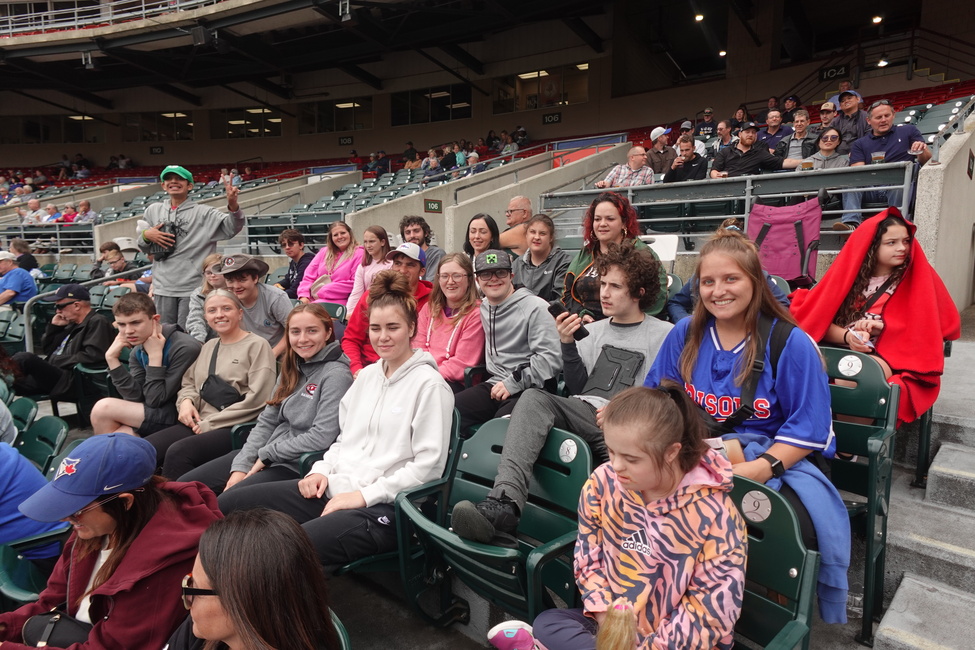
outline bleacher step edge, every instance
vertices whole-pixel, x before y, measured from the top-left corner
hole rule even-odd
[[[975,609],[975,594],[961,591],[939,582],[913,574],[906,574],[900,584],[895,596],[878,629],[874,642],[875,650],[934,650],[969,647],[972,635],[972,613]]]
[[[966,592],[975,593],[975,515],[970,511],[933,503],[924,498],[924,491],[909,487],[911,476],[906,472],[895,472],[891,495],[887,545],[886,586],[885,602],[894,595],[890,593],[902,574],[909,573],[925,576]]]
[[[929,469],[926,498],[928,502],[975,511],[975,448],[952,443],[943,443]]]

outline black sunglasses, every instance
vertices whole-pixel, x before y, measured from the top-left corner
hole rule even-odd
[[[181,587],[183,604],[186,609],[190,610],[194,597],[199,596],[216,596],[219,594],[215,591],[210,589],[204,589],[192,587],[192,574],[187,574],[182,581]]]
[[[889,106],[893,106],[891,102],[885,99],[881,99],[876,101],[870,105],[869,110],[873,110],[873,109],[883,105]]]
[[[61,303],[55,304],[55,311],[61,311],[66,308],[70,306],[79,302],[81,302],[77,300],[73,300],[75,301],[70,301],[65,303]]]

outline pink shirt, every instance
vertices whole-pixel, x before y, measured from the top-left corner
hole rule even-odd
[[[430,307],[428,302],[420,311],[418,317],[417,332],[413,340],[413,347],[427,351],[433,356],[443,378],[448,381],[463,382],[465,369],[483,364],[485,349],[485,337],[480,317],[479,303],[464,317],[452,326],[450,320],[441,316],[436,323],[431,321]]]
[[[353,288],[355,271],[356,267],[360,265],[365,251],[360,245],[350,257],[346,257],[330,269],[325,265],[326,247],[319,251],[308,266],[298,289],[298,297],[310,298],[310,287],[323,275],[331,276],[331,282],[319,290],[315,301],[345,304]]]
[[[375,275],[381,271],[390,269],[393,262],[384,260],[379,262],[374,261],[367,266],[358,265],[355,270],[353,289],[347,301],[347,313],[351,314],[360,299],[368,290],[371,285]]]

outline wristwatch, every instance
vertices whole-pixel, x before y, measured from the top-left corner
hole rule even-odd
[[[774,478],[779,478],[786,472],[782,461],[767,453],[762,453],[759,457],[769,462],[772,470],[772,474]]]

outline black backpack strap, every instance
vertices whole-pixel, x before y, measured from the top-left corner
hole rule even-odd
[[[768,234],[771,228],[771,224],[767,223],[764,223],[754,241],[755,245],[759,248]]]
[[[765,368],[764,355],[765,346],[769,338],[773,323],[772,319],[764,314],[760,314],[757,333],[759,354],[757,354],[750,373],[742,385],[739,408],[722,423],[725,429],[730,432],[755,414],[754,400],[758,382]]]

